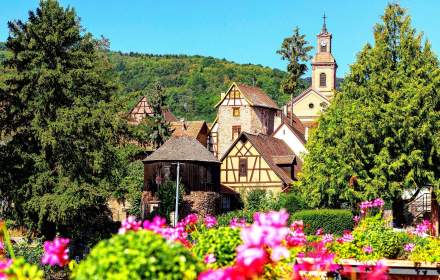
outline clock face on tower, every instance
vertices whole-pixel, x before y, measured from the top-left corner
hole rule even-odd
[[[326,46],[327,44],[328,43],[324,40],[321,40],[321,46]]]

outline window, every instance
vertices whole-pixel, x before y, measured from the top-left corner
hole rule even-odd
[[[233,107],[233,116],[235,117],[239,117],[240,115],[240,108],[238,107]]]
[[[222,209],[225,210],[229,210],[231,207],[231,197],[228,195],[224,195],[221,197],[221,201]]]
[[[239,135],[241,131],[241,126],[232,126],[232,140],[235,140]]]
[[[247,158],[240,158],[239,161],[239,176],[247,176],[247,168],[248,170],[247,162]]]
[[[234,90],[231,95],[231,98],[239,99],[240,97],[240,91],[236,90]]]
[[[320,52],[326,52],[327,50],[327,49],[326,45],[321,45],[320,48]]]
[[[324,73],[320,73],[320,87],[326,87],[326,74]]]
[[[309,103],[309,105],[308,105],[310,109],[313,109],[314,108],[314,104],[313,103]]]

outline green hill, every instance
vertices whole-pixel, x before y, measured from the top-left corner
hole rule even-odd
[[[222,59],[200,56],[172,55],[155,55],[135,53],[124,54],[120,52],[108,51],[107,55],[112,69],[110,75],[120,82],[120,89],[117,93],[119,97],[129,96],[130,101],[126,103],[126,110],[129,110],[143,93],[142,91],[150,86],[156,81],[160,81],[166,89],[168,96],[167,102],[171,110],[177,117],[189,120],[203,119],[211,122],[216,116],[215,104],[220,100],[220,93],[227,90],[232,81],[239,82],[260,87],[267,93],[281,106],[290,98],[280,92],[280,84],[286,73],[280,70],[253,64],[239,64]],[[4,43],[0,43],[0,62],[6,58],[7,54]],[[301,84],[298,93],[310,85],[310,78],[305,78]]]

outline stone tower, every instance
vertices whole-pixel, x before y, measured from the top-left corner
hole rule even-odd
[[[318,92],[330,100],[333,96],[336,86],[336,75],[337,65],[335,60],[332,54],[332,34],[327,31],[326,22],[326,15],[323,16],[324,22],[321,31],[317,36],[317,51],[312,61],[312,84],[311,88]]]

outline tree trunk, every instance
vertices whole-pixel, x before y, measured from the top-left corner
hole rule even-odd
[[[405,222],[404,215],[404,202],[401,197],[397,197],[399,198],[394,198],[392,202],[393,222],[393,226],[397,228],[401,228],[403,227]]]

